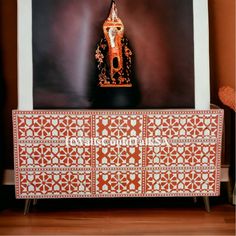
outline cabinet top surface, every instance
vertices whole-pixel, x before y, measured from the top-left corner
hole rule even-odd
[[[115,114],[115,115],[119,114],[124,115],[130,115],[135,114],[133,115],[158,114],[162,115],[174,114],[178,115],[179,114],[203,114],[201,115],[208,114],[217,114],[221,115],[225,112],[224,111],[223,109],[213,109],[205,110],[185,109],[171,109],[167,110],[151,109],[130,110],[132,109],[122,110],[89,110],[83,109],[85,110],[13,110],[13,115],[22,114],[30,114],[34,115],[47,114],[65,114],[74,115],[78,114],[78,115],[82,114],[109,115]]]

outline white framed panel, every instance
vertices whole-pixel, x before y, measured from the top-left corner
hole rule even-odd
[[[29,110],[33,109],[33,71],[32,48],[32,11],[31,0],[18,0],[17,5],[17,24],[18,32],[17,30],[18,37],[17,41],[18,57],[18,109],[23,110]]]
[[[195,90],[195,109],[198,109],[202,110],[210,108],[210,82],[209,59],[209,33],[208,10],[208,0],[193,0],[194,31],[194,48]],[[23,110],[29,110],[33,109],[33,78],[32,33],[32,0],[18,0],[18,70],[18,109]]]
[[[193,0],[194,26],[194,57],[195,79],[195,109],[210,109],[210,76],[209,53],[209,29],[208,6],[208,0]]]

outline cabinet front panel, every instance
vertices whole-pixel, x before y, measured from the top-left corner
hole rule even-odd
[[[16,194],[17,198],[72,198],[119,197],[146,197],[169,196],[214,196],[219,195],[221,145],[223,114],[222,110],[212,110],[204,111],[190,110],[160,111],[155,110],[123,111],[45,111],[13,111],[14,134],[15,174]]]

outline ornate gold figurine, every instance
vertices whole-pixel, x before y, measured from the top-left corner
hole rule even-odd
[[[132,87],[131,78],[130,79],[131,73],[132,53],[128,45],[128,40],[124,36],[124,26],[121,20],[118,16],[117,9],[115,2],[116,1],[112,1],[111,9],[109,16],[103,25],[104,38],[100,42],[97,47],[95,57],[97,62],[97,66],[99,74],[99,87]]]

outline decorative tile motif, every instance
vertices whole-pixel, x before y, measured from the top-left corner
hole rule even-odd
[[[60,170],[50,171],[37,170],[27,171],[22,170],[19,175],[19,179],[20,183],[18,191],[21,193],[20,197],[26,198],[32,196],[41,198],[43,196],[47,198],[48,197],[54,198],[63,196],[67,197],[75,195],[80,195],[91,194],[92,187],[91,180],[91,171],[75,171],[71,170],[67,171]]]
[[[117,147],[104,147],[96,148],[96,166],[99,167],[140,167],[142,164],[142,148],[140,147],[134,147],[121,146]]]
[[[141,137],[142,135],[142,129],[143,117],[140,115],[128,115],[122,114],[124,115],[97,115],[96,118],[96,136],[101,137],[112,137],[119,138],[119,139],[123,137]]]
[[[172,143],[168,146],[147,147],[146,166],[149,167],[153,167],[161,169],[165,169],[165,168],[178,166],[178,168],[196,168],[199,164],[203,169],[204,165],[206,167],[215,166],[217,153],[216,152],[217,149],[216,142],[211,143],[209,142],[205,142],[203,143],[199,142],[193,143],[195,142],[186,142],[184,143]]]
[[[21,168],[70,168],[89,168],[92,166],[91,159],[91,147],[77,147],[67,146],[63,144],[39,143],[20,143],[18,147],[19,155],[19,164]]]
[[[143,110],[135,111],[46,111],[13,111],[15,168],[16,192],[17,198],[46,198],[131,197],[183,196],[215,196],[219,194],[221,141],[223,117],[222,110],[196,111],[198,110],[152,111]],[[116,143],[110,141],[120,141],[125,139],[139,142]]]
[[[32,139],[37,140],[45,140],[54,138],[57,139],[63,139],[67,136],[74,137],[91,137],[91,116],[85,115],[63,115],[57,114],[59,115],[47,114],[37,115],[30,113],[23,116],[18,116],[17,119],[18,126],[21,127],[18,134],[20,139],[24,139],[28,140]]]
[[[215,178],[214,174],[215,170],[193,170],[186,169],[182,170],[163,170],[147,171],[146,182],[146,193],[151,193],[155,194],[156,192],[160,192],[166,195],[172,194],[177,196],[181,196],[184,192],[184,195],[207,195],[214,192],[215,186]]]
[[[151,137],[155,136],[164,138],[177,139],[181,139],[179,138],[185,139],[212,138],[216,138],[218,127],[218,121],[219,117],[217,115],[207,114],[203,116],[198,115],[189,113],[190,114],[174,114],[174,111],[172,114],[162,115],[158,114],[154,115],[147,115],[147,124],[148,130],[147,135]]]
[[[110,170],[108,171],[103,171],[98,173],[96,177],[96,184],[97,194],[105,194],[103,195],[110,194],[115,194],[118,196],[123,193],[124,194],[140,194],[141,192],[141,175],[138,171],[130,170],[116,171]]]

